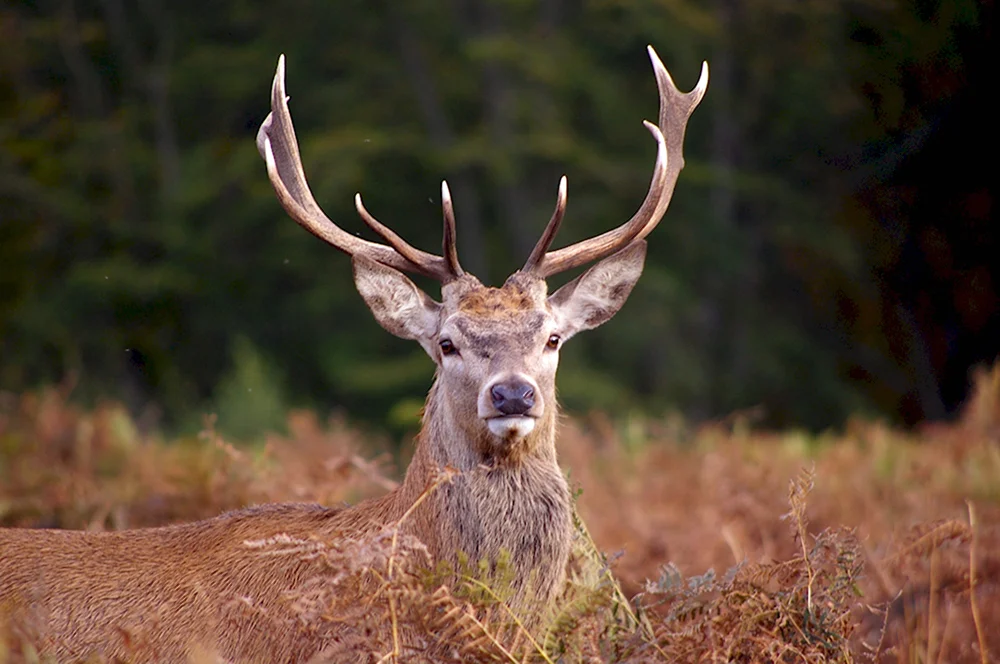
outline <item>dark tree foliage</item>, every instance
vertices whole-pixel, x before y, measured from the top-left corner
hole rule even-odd
[[[560,377],[561,397],[571,409],[604,408],[709,417],[751,407],[771,424],[834,426],[852,412],[881,412],[910,421],[947,415],[962,400],[968,366],[993,359],[998,349],[996,230],[992,228],[992,190],[968,156],[989,149],[983,101],[993,2],[826,1],[822,2],[486,0],[387,2],[286,3],[89,0],[6,1],[0,9],[0,388],[16,390],[69,379],[86,401],[110,395],[167,424],[181,425],[208,411],[249,433],[271,426],[289,404],[338,409],[394,427],[411,427],[433,368],[417,347],[378,330],[351,284],[349,260],[295,226],[277,204],[252,138],[264,116],[277,54],[286,53],[291,104],[311,185],[332,220],[362,233],[351,199],[360,190],[372,212],[418,246],[431,249],[440,243],[439,179],[448,178],[455,198],[462,262],[485,280],[498,282],[522,263],[552,209],[559,175],[568,174],[571,198],[562,243],[600,232],[630,217],[646,189],[653,159],[652,143],[639,121],[655,115],[655,86],[643,47],[652,43],[684,90],[694,84],[703,58],[713,68],[709,93],[688,129],[687,164],[668,216],[652,236],[645,276],[617,321],[569,344]]]

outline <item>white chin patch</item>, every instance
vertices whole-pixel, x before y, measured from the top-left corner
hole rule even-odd
[[[523,416],[505,416],[487,419],[487,424],[489,429],[493,435],[505,440],[513,439],[518,440],[525,438],[533,431],[535,424],[535,418]]]

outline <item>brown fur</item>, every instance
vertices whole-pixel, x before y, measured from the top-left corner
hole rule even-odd
[[[517,280],[507,283],[504,288],[481,288],[469,291],[462,296],[458,303],[458,310],[471,316],[483,317],[496,316],[510,316],[520,312],[531,310],[538,306],[537,298],[522,288]]]
[[[286,534],[297,539],[363,538],[398,520],[422,492],[434,471],[451,457],[433,438],[441,427],[427,421],[403,485],[388,495],[343,510],[306,504],[278,504],[253,507],[195,523],[111,533],[73,531],[0,529],[0,624],[8,617],[20,635],[60,660],[98,654],[138,661],[184,661],[195,651],[215,652],[228,661],[301,662],[337,642],[341,625],[302,625],[284,597],[316,572],[316,562],[292,556],[267,556],[247,543]],[[552,459],[476,467],[433,492],[404,524],[404,531],[421,538],[434,559],[456,562],[460,550],[472,560],[496,560],[502,550],[508,551],[520,585],[531,577],[541,597],[551,596],[560,586],[569,547],[569,499],[564,478]],[[436,411],[432,392],[427,411]]]

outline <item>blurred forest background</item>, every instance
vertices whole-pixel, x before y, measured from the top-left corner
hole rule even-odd
[[[220,428],[239,438],[281,426],[290,405],[341,411],[399,432],[412,427],[434,368],[416,344],[397,340],[378,328],[353,288],[349,260],[296,226],[278,205],[252,139],[265,115],[277,55],[286,53],[291,106],[311,186],[330,217],[347,230],[362,232],[351,198],[360,190],[370,211],[419,247],[433,250],[440,242],[439,180],[448,178],[455,199],[460,250],[464,266],[495,285],[522,263],[552,210],[559,175],[569,176],[569,208],[559,245],[606,230],[631,216],[647,188],[655,147],[640,122],[656,115],[656,88],[644,45],[653,43],[682,90],[694,86],[702,59],[711,63],[710,91],[689,124],[686,167],[665,220],[652,236],[645,275],[616,321],[567,345],[560,374],[560,396],[568,408],[712,418],[746,408],[768,426],[838,427],[851,413],[880,414],[904,425],[951,416],[966,396],[971,366],[993,363],[1000,348],[1000,248],[993,213],[996,106],[985,95],[995,85],[993,0],[509,0],[280,2],[156,0],[5,0],[0,7],[0,390],[19,391],[67,381],[81,402],[121,399],[147,427],[189,428],[206,412],[218,413]]]

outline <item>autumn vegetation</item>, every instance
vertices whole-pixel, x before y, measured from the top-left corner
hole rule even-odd
[[[559,442],[560,458],[577,493],[579,519],[571,579],[557,604],[529,625],[505,609],[503,564],[489,571],[470,561],[459,570],[432,567],[420,543],[389,528],[370,540],[332,542],[273,539],[256,543],[278,555],[320,557],[323,572],[288,593],[305,623],[339,618],[371,623],[371,639],[342,646],[353,654],[406,661],[933,662],[988,662],[1000,654],[1000,483],[1000,368],[978,374],[976,392],[958,421],[906,432],[875,422],[851,421],[841,434],[755,431],[751,412],[697,427],[678,419],[614,420],[599,414],[564,421]],[[337,419],[323,422],[312,411],[289,414],[286,434],[269,436],[266,443],[246,446],[221,438],[208,417],[200,436],[168,441],[140,432],[123,407],[109,402],[87,411],[72,405],[65,388],[3,396],[0,402],[0,522],[3,526],[120,529],[199,519],[248,504],[275,501],[355,502],[393,487],[403,460],[377,451],[388,442]],[[0,650],[0,661],[34,661],[32,645],[9,639]],[[374,579],[379,590],[360,599],[351,590]],[[457,574],[458,585],[441,583]]]

